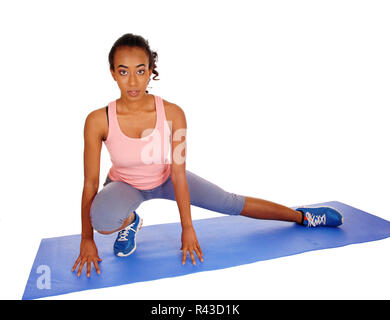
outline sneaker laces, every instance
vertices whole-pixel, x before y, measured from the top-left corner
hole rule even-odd
[[[130,230],[137,232],[132,228],[135,224],[135,221],[132,223],[124,229],[120,231],[119,232],[119,237],[117,241],[128,241],[128,237],[127,239]]]
[[[128,238],[127,237],[129,233],[129,229],[126,228],[122,230],[119,233],[119,237],[117,241],[128,241]]]
[[[305,215],[308,221],[308,227],[315,227],[322,224],[325,225],[326,225],[326,214],[320,215],[313,215],[308,212],[307,211],[306,215]]]

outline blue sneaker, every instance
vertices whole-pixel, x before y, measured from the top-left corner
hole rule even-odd
[[[339,211],[334,208],[328,206],[312,207],[307,207],[303,206],[295,209],[295,210],[303,212],[303,225],[307,227],[328,226],[332,227],[336,227],[343,224],[343,216]]]
[[[123,257],[128,256],[132,254],[136,249],[136,236],[137,232],[141,229],[143,221],[134,210],[135,215],[135,219],[132,223],[122,230],[118,232],[118,235],[114,244],[114,252],[116,256]]]

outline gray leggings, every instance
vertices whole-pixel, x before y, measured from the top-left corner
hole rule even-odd
[[[161,185],[149,190],[140,190],[126,183],[117,181],[111,181],[108,176],[101,190],[97,193],[91,205],[90,214],[91,222],[94,229],[98,231],[113,231],[121,227],[128,216],[144,201],[157,198],[164,199],[175,200],[174,188],[171,180],[171,176]],[[190,197],[191,204],[202,208],[221,213],[231,215],[239,215],[244,207],[245,196],[225,191],[220,187],[210,182],[187,170],[186,175]]]

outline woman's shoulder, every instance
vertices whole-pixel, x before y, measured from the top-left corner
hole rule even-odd
[[[184,113],[183,109],[178,105],[172,102],[170,102],[162,98],[164,106],[167,120],[173,120],[180,116],[180,115]]]
[[[87,116],[87,120],[88,120],[96,124],[101,124],[105,122],[107,122],[107,106],[103,107],[101,107],[101,108],[90,111],[88,115]]]
[[[90,111],[86,119],[86,124],[88,123],[100,132],[103,141],[104,139],[105,141],[108,131],[108,127],[107,110],[106,112],[107,106],[105,106],[100,108]]]

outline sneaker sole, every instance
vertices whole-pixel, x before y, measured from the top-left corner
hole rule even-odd
[[[135,244],[133,250],[132,250],[128,253],[127,254],[120,252],[116,255],[119,257],[125,257],[131,255],[136,249],[136,234],[137,234],[139,230],[141,230],[143,222],[143,220],[144,219],[140,218],[140,223],[137,228],[137,232],[135,233],[134,244]]]

